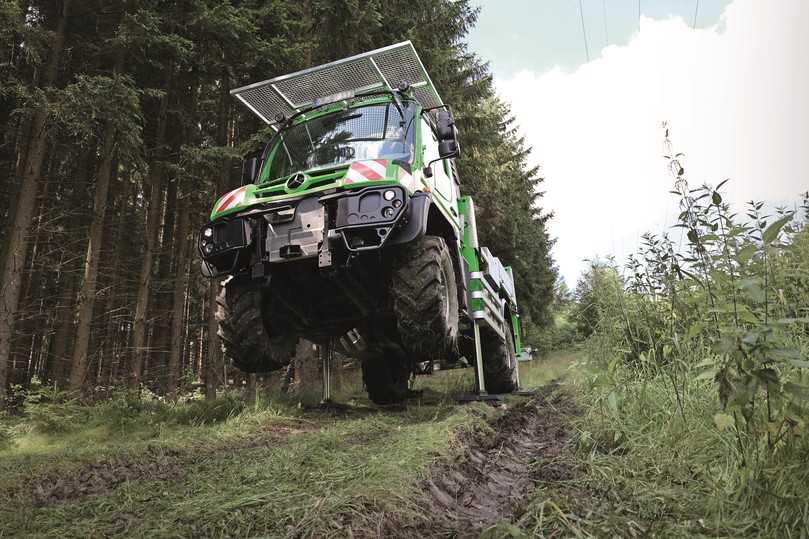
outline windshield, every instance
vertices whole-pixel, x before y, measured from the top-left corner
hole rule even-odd
[[[383,159],[412,161],[415,105],[410,102],[403,102],[404,119],[394,104],[388,103],[352,108],[327,115],[290,127],[283,132],[268,164],[269,172],[263,180],[268,181],[287,176],[299,171],[342,164],[358,160]]]

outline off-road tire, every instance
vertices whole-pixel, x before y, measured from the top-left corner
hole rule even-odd
[[[263,373],[280,369],[288,365],[294,354],[297,339],[281,326],[277,326],[277,335],[270,337],[267,327],[272,320],[264,320],[262,313],[262,295],[260,290],[230,282],[222,287],[217,298],[218,308],[216,314],[218,325],[218,332],[225,355],[232,359],[234,366],[245,373]]]
[[[403,354],[382,353],[378,356],[364,360],[362,364],[363,381],[370,400],[376,404],[383,405],[399,403],[403,401],[409,396],[410,392],[408,384],[410,376],[410,370]]]
[[[425,236],[405,246],[398,253],[391,274],[390,288],[398,334],[403,347],[410,356],[411,360],[416,363],[436,359],[445,359],[456,352],[459,329],[459,311],[456,279],[450,250],[443,238],[436,236]]]
[[[503,329],[506,339],[502,339],[498,334],[490,330],[482,330],[481,334],[485,388],[488,393],[509,393],[518,389],[518,383],[517,360],[513,336],[510,326],[510,317],[506,311]]]

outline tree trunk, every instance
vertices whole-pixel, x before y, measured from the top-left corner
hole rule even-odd
[[[94,201],[94,213],[89,235],[89,240],[85,258],[83,278],[79,294],[78,309],[78,321],[71,366],[69,386],[71,391],[80,390],[85,380],[88,362],[87,354],[90,337],[90,332],[95,302],[98,267],[101,252],[108,199],[108,194],[114,156],[115,131],[111,126],[107,126],[105,130],[101,154],[103,158],[98,170],[96,189]]]
[[[208,337],[209,341],[208,356],[208,364],[205,369],[206,375],[206,398],[211,399],[215,397],[216,384],[220,377],[218,373],[222,372],[224,377],[224,366],[222,362],[221,344],[217,333],[218,325],[216,318],[217,306],[216,299],[220,291],[220,283],[218,279],[211,279],[209,290],[208,323]],[[222,83],[220,89],[220,96],[218,122],[217,143],[221,146],[229,145],[228,134],[228,126],[230,122],[230,112],[229,75],[226,68],[221,70]],[[229,164],[226,160],[222,165],[221,176],[214,183],[214,190],[218,194],[227,187],[229,176]]]
[[[167,286],[171,282],[176,260],[177,243],[175,241],[175,230],[178,224],[178,185],[179,179],[175,179],[169,182],[166,191],[166,200],[160,227],[159,250],[156,242],[157,262],[157,269],[156,276],[153,280],[151,306],[149,310],[152,321],[151,334],[147,353],[143,360],[153,369],[163,369],[167,364],[167,358],[170,345],[170,313],[173,296]],[[159,377],[162,381],[165,377],[164,371]]]
[[[295,371],[295,387],[294,392],[300,399],[318,394],[321,390],[322,376],[319,347],[310,341],[303,339],[299,339],[296,346],[295,355],[293,359]]]
[[[103,330],[93,331],[90,342],[92,350],[94,338],[98,351],[94,380],[94,384],[100,384],[105,374],[114,370],[115,358],[115,342],[118,332],[120,314],[128,305],[126,289],[128,288],[125,268],[129,266],[128,256],[130,251],[121,241],[128,236],[126,231],[132,228],[133,220],[129,210],[137,196],[135,185],[130,174],[127,174],[110,200],[113,211],[107,218],[106,231],[102,249],[105,254],[104,263],[100,264],[99,273],[104,279],[98,281],[105,290],[104,299],[100,309],[96,308],[96,312],[105,314],[107,320],[103,325]],[[115,173],[117,166],[113,164],[113,176],[110,182],[115,183],[118,177]]]
[[[247,377],[245,389],[245,398],[248,403],[252,406],[257,405],[258,401],[257,395],[258,391],[257,376],[255,373],[248,373]]]
[[[47,144],[45,125],[47,117],[47,106],[42,106],[35,111],[31,124],[30,137],[20,188],[15,205],[14,218],[9,231],[6,252],[3,257],[2,279],[0,283],[2,290],[2,301],[0,301],[0,398],[5,397],[8,378],[8,368],[11,339],[20,296],[21,271],[24,266],[28,247],[27,234],[32,220]],[[65,44],[67,22],[66,16],[71,0],[63,0],[61,12],[51,44],[50,57],[43,78],[43,87],[52,86],[56,80],[61,55]]]
[[[218,335],[218,324],[216,320],[217,303],[216,299],[219,292],[219,279],[211,279],[209,287],[207,324],[208,332],[208,352],[204,371],[205,373],[205,395],[206,399],[210,400],[215,398],[217,388],[220,383],[220,374],[221,358],[222,354],[220,341]]]
[[[134,319],[132,345],[133,349],[132,362],[130,368],[130,388],[137,388],[141,382],[146,332],[146,313],[152,285],[154,255],[162,212],[163,190],[162,171],[159,170],[158,160],[163,153],[160,149],[165,141],[167,105],[169,96],[165,96],[161,101],[155,145],[157,149],[157,155],[150,166],[148,182],[151,190],[149,195],[148,214],[145,234],[146,242],[138,282],[137,298]]]
[[[16,342],[12,342],[11,354],[11,368],[9,380],[10,384],[18,384],[28,388],[31,375],[31,361],[35,351],[36,343],[41,334],[43,319],[41,305],[43,296],[42,289],[43,281],[39,265],[40,251],[40,246],[43,241],[42,217],[45,212],[45,201],[48,197],[48,184],[46,183],[41,194],[40,203],[36,212],[37,218],[32,220],[33,229],[29,231],[28,243],[32,244],[27,255],[26,267],[24,268],[20,286],[21,294],[17,309],[17,317],[15,327]],[[40,304],[39,313],[36,312],[36,304]],[[49,177],[50,167],[44,177]]]
[[[129,384],[132,389],[139,387],[142,375],[145,339],[146,335],[146,313],[148,306],[149,297],[152,291],[152,282],[154,253],[163,206],[163,185],[161,180],[155,176],[151,184],[148,206],[148,214],[145,233],[146,239],[139,277],[133,326],[132,345],[132,357]]]
[[[74,328],[74,309],[76,277],[66,272],[59,284],[64,286],[57,309],[57,319],[55,323],[56,330],[52,341],[47,379],[47,381],[56,383],[57,387],[62,388],[66,380],[68,358],[67,353],[69,341]]]
[[[176,237],[179,244],[179,251],[177,257],[173,298],[170,351],[169,352],[166,386],[166,393],[173,400],[177,398],[177,385],[179,377],[179,368],[183,337],[183,321],[185,310],[185,298],[188,276],[187,270],[190,244],[187,237],[189,229],[189,197],[181,198],[179,205],[180,213]]]
[[[93,220],[90,227],[89,238],[85,259],[83,280],[80,288],[78,304],[78,320],[70,373],[69,390],[74,391],[82,389],[87,373],[90,333],[96,296],[97,277],[106,220],[105,220],[108,203],[109,188],[112,176],[117,134],[112,123],[108,122],[104,129],[101,150],[102,160],[98,169],[94,202]],[[117,51],[113,74],[119,74],[123,66],[124,58],[123,51]]]
[[[62,389],[67,386],[70,367],[69,347],[74,334],[76,297],[79,267],[74,261],[75,252],[66,248],[63,252],[58,264],[60,274],[57,283],[57,287],[59,291],[55,312],[56,320],[54,324],[55,332],[51,345],[49,364],[49,375],[46,379],[50,382],[55,382],[58,388]],[[89,182],[92,174],[89,164],[92,151],[88,149],[81,155],[74,177],[80,183]],[[82,230],[87,223],[81,211],[75,211],[67,220],[66,229],[71,232]],[[71,207],[79,208],[83,207],[84,191],[73,185],[73,192],[67,199]]]

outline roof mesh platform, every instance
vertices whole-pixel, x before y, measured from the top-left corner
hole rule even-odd
[[[279,115],[289,116],[312,105],[319,100],[345,92],[359,93],[396,88],[402,85],[410,85],[413,89],[413,96],[425,107],[436,107],[443,103],[410,40],[400,43],[330,63],[232,90],[231,94],[235,96],[266,123],[272,125],[276,123]]]

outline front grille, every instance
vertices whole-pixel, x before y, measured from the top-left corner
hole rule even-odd
[[[293,192],[302,194],[311,189],[324,186],[335,182],[344,177],[350,165],[341,165],[339,166],[322,169],[306,173],[307,178],[302,187]],[[286,187],[286,182],[290,176],[286,176],[261,185],[254,193],[255,197],[266,198],[287,194]]]

